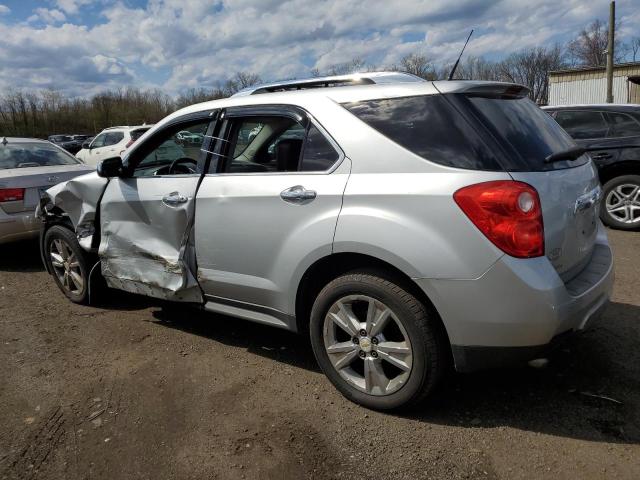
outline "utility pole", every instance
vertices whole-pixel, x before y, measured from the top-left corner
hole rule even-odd
[[[611,1],[610,6],[609,26],[608,37],[607,60],[606,70],[607,82],[607,88],[606,103],[613,103],[613,80],[614,58],[615,23],[615,1]]]

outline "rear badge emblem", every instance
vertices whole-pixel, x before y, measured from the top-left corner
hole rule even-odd
[[[54,175],[50,176],[47,179],[48,182],[52,183],[57,181],[59,177]]]

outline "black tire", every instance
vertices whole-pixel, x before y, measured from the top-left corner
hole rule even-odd
[[[603,191],[603,197],[600,210],[600,217],[604,224],[612,228],[623,230],[635,230],[640,229],[640,217],[638,217],[638,221],[631,223],[626,223],[607,210],[607,199],[611,196],[615,189],[624,185],[634,185],[640,188],[640,175],[624,175],[613,178],[604,184]]]
[[[46,231],[44,242],[44,256],[49,268],[53,273],[52,275],[59,289],[74,303],[88,305],[90,302],[90,287],[89,276],[92,268],[96,263],[95,259],[81,248],[74,233],[69,228],[59,225],[54,225]],[[73,268],[74,273],[80,276],[82,280],[82,288],[80,288],[71,280],[73,287],[66,287],[60,277],[60,273],[64,276],[65,267],[54,267],[51,255],[53,244],[58,241],[63,243],[73,255],[74,265],[77,260],[77,267]],[[53,248],[57,250],[58,242]]]
[[[421,302],[398,282],[388,280],[379,274],[365,271],[358,271],[345,274],[335,279],[325,286],[316,298],[312,309],[310,323],[310,336],[313,350],[320,367],[332,383],[346,398],[365,407],[377,410],[388,410],[411,407],[420,403],[434,391],[440,382],[446,370],[447,358],[446,340],[442,332],[442,327],[435,311]],[[409,375],[405,382],[394,393],[374,395],[356,388],[344,379],[333,365],[325,348],[324,329],[325,318],[334,303],[350,295],[363,295],[381,302],[390,308],[408,336],[412,351],[412,363]]]

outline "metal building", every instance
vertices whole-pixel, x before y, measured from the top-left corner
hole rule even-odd
[[[549,105],[588,104],[606,103],[606,67],[580,67],[549,72]],[[614,103],[622,104],[631,103],[640,104],[640,62],[618,64],[614,66],[613,91]]]

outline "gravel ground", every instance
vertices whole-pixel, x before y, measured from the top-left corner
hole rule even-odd
[[[616,285],[612,303],[601,320],[553,356],[548,368],[504,370],[451,376],[437,399],[415,412],[401,415],[384,414],[366,410],[343,399],[318,370],[307,340],[289,333],[233,319],[182,309],[164,309],[153,301],[116,293],[103,308],[76,306],[67,301],[41,267],[35,243],[1,247],[0,258],[0,478],[85,479],[144,478],[155,479],[239,479],[370,478],[383,479],[460,478],[547,479],[640,478],[640,233],[609,232],[616,256]]]

